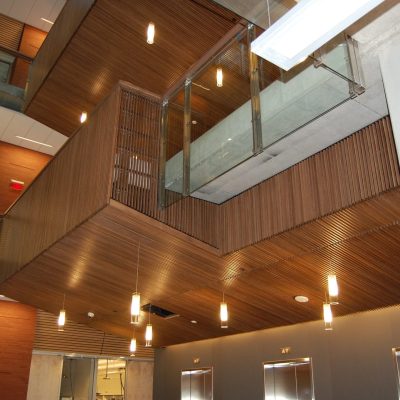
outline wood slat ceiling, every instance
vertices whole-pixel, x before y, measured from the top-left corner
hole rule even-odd
[[[54,313],[60,308],[63,292],[67,295],[67,310],[73,320],[85,323],[87,310],[95,311],[97,317],[92,326],[120,336],[130,337],[132,327],[128,324],[130,296],[134,283],[137,246],[141,243],[139,283],[143,304],[149,302],[177,313],[181,316],[166,320],[152,316],[155,334],[154,345],[160,346],[319,319],[325,297],[326,277],[328,273],[337,273],[340,287],[340,304],[333,309],[336,316],[399,303],[400,259],[400,189],[398,188],[371,199],[222,257],[197,246],[171,231],[166,234],[165,228],[161,229],[158,222],[114,201],[107,207],[65,237],[0,286],[0,290],[7,295]],[[226,330],[219,329],[218,308],[223,289],[230,308],[230,327]],[[299,294],[310,297],[308,304],[297,304],[292,297]],[[142,318],[138,334],[141,340],[147,319],[147,313]],[[60,304],[53,300],[59,296]],[[189,323],[194,319],[198,324]]]
[[[34,98],[27,107],[26,114],[68,136],[78,127],[80,113],[84,110],[90,111],[107,95],[118,80],[124,80],[161,95],[180,78],[189,67],[193,64],[240,20],[236,15],[207,0],[171,0],[167,2],[160,0],[143,0],[139,1],[121,0],[117,2],[110,0],[97,0],[53,68]],[[147,45],[145,34],[149,21],[154,22],[156,27],[156,39],[153,45]]]

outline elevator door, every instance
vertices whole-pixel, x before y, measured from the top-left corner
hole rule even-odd
[[[279,400],[283,399],[288,400],[314,400],[311,360],[308,358],[303,359],[282,361],[283,362],[273,362],[264,364],[264,374],[265,400]]]
[[[203,368],[199,369],[188,370],[182,371],[181,380],[181,400],[213,400],[212,381],[212,368]]]

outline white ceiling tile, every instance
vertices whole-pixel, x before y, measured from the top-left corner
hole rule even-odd
[[[67,137],[53,130],[52,130],[47,140],[47,144],[52,145],[56,152],[57,151],[64,145],[64,144],[68,139]]]
[[[31,10],[34,5],[36,0],[15,0],[10,10],[8,15],[13,18],[19,21],[24,22],[25,22]]]
[[[50,11],[48,19],[51,21],[55,22],[59,14],[63,8],[66,2],[65,0],[55,0],[54,2],[53,0],[53,5]]]
[[[9,15],[9,13],[14,2],[14,0],[1,0],[0,3],[0,13],[5,15]]]
[[[0,140],[3,140],[3,137],[10,122],[13,117],[14,113],[9,110],[3,107],[0,107]]]

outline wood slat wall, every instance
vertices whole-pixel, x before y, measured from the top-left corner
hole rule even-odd
[[[36,317],[36,310],[32,307],[14,302],[6,301],[0,301],[0,398],[3,400],[26,400],[34,336]]]
[[[113,157],[113,148],[115,144],[117,114],[119,97],[117,89],[91,114],[90,119],[62,148],[9,211],[4,218],[0,226],[1,232],[0,255],[0,281],[4,280],[17,271],[76,226],[104,207],[109,201],[111,190],[111,181]]]
[[[215,247],[218,245],[217,234],[217,207],[213,204],[194,198],[186,198],[164,209],[158,209],[157,200],[160,129],[160,120],[161,98],[126,83],[122,83],[123,89],[121,93],[121,108],[115,169],[112,198],[168,225]]]
[[[0,45],[5,47],[9,49],[17,51],[19,48],[21,37],[23,30],[24,25],[23,23],[2,14],[0,14]]]
[[[221,205],[219,225],[220,229],[219,248],[223,254],[233,251],[320,217],[339,210],[393,188],[400,184],[400,174],[391,125],[389,117],[385,117],[341,141],[252,188]]]
[[[68,319],[63,332],[59,332],[57,328],[57,316],[38,309],[37,316],[35,336],[33,347],[36,350],[83,354],[115,356],[122,356],[126,357],[130,356],[129,348],[130,340],[100,331],[92,327],[88,320],[88,325],[80,324],[69,320]],[[154,349],[138,345],[136,353],[136,358],[145,358],[154,359]]]
[[[51,71],[58,59],[65,49],[68,43],[93,5],[96,0],[68,0],[58,17],[56,22],[50,31],[45,40],[37,57],[32,65],[26,97],[26,107],[28,106],[45,80],[47,76]],[[61,97],[61,93],[57,94]]]

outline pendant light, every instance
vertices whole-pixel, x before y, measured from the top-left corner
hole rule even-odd
[[[130,356],[133,357],[135,356],[135,354],[137,346],[135,331],[135,326],[133,332],[133,334],[130,343]]]
[[[58,323],[58,331],[64,331],[64,328],[66,320],[65,302],[65,295],[64,293],[63,304],[62,308],[60,311],[57,323]]]
[[[150,322],[151,310],[151,306],[150,304],[149,313],[149,321],[146,327],[145,336],[145,347],[151,347],[152,345],[153,335],[153,331],[152,326]]]
[[[81,124],[83,124],[87,119],[87,111],[86,113],[85,111],[81,113],[80,120]]]
[[[155,31],[155,27],[154,23],[150,22],[147,29],[147,42],[148,44],[152,44],[154,43]]]
[[[217,70],[216,77],[217,87],[222,87],[223,85],[223,71],[221,67],[218,67]]]
[[[225,328],[224,329],[228,328],[228,308],[227,304],[224,299],[224,291],[223,293],[223,300],[220,304],[220,312],[221,328]]]
[[[138,293],[138,277],[139,265],[140,247],[140,243],[139,241],[137,257],[136,279],[136,287],[135,291],[132,295],[131,304],[131,324],[138,324],[139,322],[140,310],[140,293]]]
[[[331,305],[335,305],[339,304],[338,300],[338,296],[339,292],[337,280],[336,275],[330,274],[332,275],[328,275],[328,288],[329,302]]]
[[[331,304],[329,303],[324,303],[323,306],[323,313],[325,325],[325,330],[332,330],[333,314],[332,316]]]

